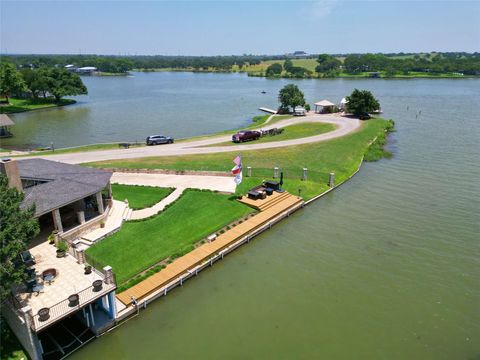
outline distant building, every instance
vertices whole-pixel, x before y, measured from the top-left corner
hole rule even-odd
[[[97,68],[95,67],[88,66],[86,67],[77,68],[75,71],[79,74],[90,75],[97,71]]]
[[[64,66],[65,69],[69,71],[75,72],[77,69],[77,67],[76,66],[72,64],[67,64],[69,65]]]
[[[287,54],[286,55],[287,58],[299,59],[303,59],[308,57],[310,55],[304,51],[295,51],[295,52]]]

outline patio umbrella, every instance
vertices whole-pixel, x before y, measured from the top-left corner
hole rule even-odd
[[[283,170],[280,174],[280,183],[279,181],[280,188],[283,184]]]

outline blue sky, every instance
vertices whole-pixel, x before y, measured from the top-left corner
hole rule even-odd
[[[9,53],[136,54],[194,55],[259,54],[281,54],[299,49],[314,53],[455,51],[480,51],[480,1],[407,1],[399,0],[369,1],[357,0],[275,1],[271,0],[255,1],[132,1],[120,0],[100,1],[88,0],[80,1],[68,0],[46,1],[0,0],[0,51]]]

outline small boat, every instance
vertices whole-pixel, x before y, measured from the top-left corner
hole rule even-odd
[[[266,91],[261,91],[262,94],[266,94]]]

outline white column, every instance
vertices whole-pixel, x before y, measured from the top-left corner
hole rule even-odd
[[[98,208],[99,213],[102,214],[104,213],[104,207],[102,195],[102,193],[101,191],[96,194],[96,197]]]
[[[63,228],[61,218],[59,209],[56,209],[52,211],[55,229],[59,232],[63,232]]]
[[[77,219],[80,224],[86,223],[85,222],[85,215],[84,211],[81,211],[77,212]]]

